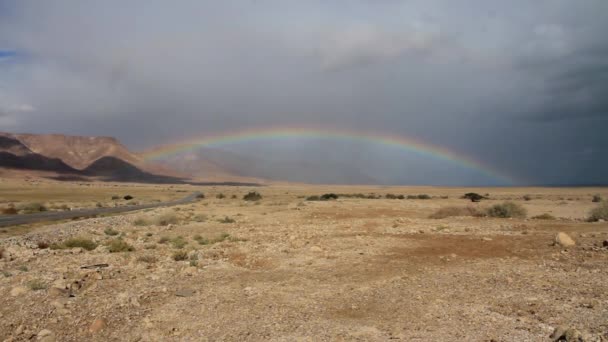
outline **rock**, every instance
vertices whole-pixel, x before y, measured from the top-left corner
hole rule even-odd
[[[587,340],[580,331],[574,328],[567,328],[563,326],[558,326],[560,327],[555,328],[553,333],[550,335],[550,339],[555,342],[559,341],[572,342],[584,342]]]
[[[47,329],[42,329],[37,335],[37,337],[38,341],[49,342],[53,342],[55,341],[55,337],[53,332]]]
[[[17,336],[21,335],[24,331],[24,329],[25,329],[23,325],[19,325],[15,331],[14,330],[14,335]]]
[[[69,294],[70,291],[63,288],[53,287],[49,289],[48,294],[51,297],[69,297],[70,293]]]
[[[101,331],[106,327],[107,323],[105,319],[101,318],[93,321],[88,330],[89,330],[90,333],[97,333]]]
[[[311,248],[310,246],[310,251],[313,252],[322,252],[322,249],[320,247],[316,246],[312,246]]]
[[[483,236],[482,241],[492,241],[493,239],[488,237],[484,237]]]
[[[575,245],[576,244],[574,240],[567,234],[563,232],[558,232],[555,238],[555,244],[564,247],[570,247]]]
[[[27,288],[21,286],[17,286],[17,287],[12,288],[10,292],[11,296],[16,297],[24,294],[27,293]]]

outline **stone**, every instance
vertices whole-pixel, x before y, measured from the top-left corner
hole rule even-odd
[[[576,243],[569,235],[563,232],[558,232],[555,238],[555,244],[564,247],[571,247],[575,245]]]
[[[53,342],[55,341],[55,337],[53,332],[47,329],[42,329],[37,335],[37,337],[38,341],[47,342]]]
[[[51,287],[48,292],[48,295],[51,297],[69,297],[70,293],[69,294],[69,290],[63,288]]]
[[[12,288],[10,292],[11,296],[15,297],[20,296],[26,293],[27,293],[27,288],[21,286],[17,286],[17,287]]]
[[[94,320],[88,329],[90,333],[97,333],[101,331],[106,327],[107,323],[107,322],[105,319],[101,318]]]
[[[24,328],[25,329],[23,325],[19,325],[14,332],[15,337],[16,336],[20,335],[24,332]]]
[[[310,246],[310,251],[313,252],[322,252],[322,249],[320,247],[316,246],[312,246],[311,248]]]

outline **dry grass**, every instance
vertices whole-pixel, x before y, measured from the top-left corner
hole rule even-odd
[[[588,221],[592,222],[596,222],[600,220],[603,220],[608,221],[608,202],[603,202],[597,207],[591,210],[589,214]]]
[[[462,207],[456,206],[445,207],[441,208],[429,216],[429,218],[436,219],[441,219],[449,217],[467,216],[471,216],[478,217],[484,216],[484,214],[477,209],[471,206]]]
[[[108,242],[107,243],[108,251],[111,253],[126,252],[130,252],[135,250],[135,248],[122,239],[118,238],[119,239],[114,239]]]
[[[487,215],[491,217],[500,218],[525,218],[527,215],[527,210],[522,206],[516,203],[512,202],[502,202],[504,203],[494,205],[487,210]]]
[[[99,245],[93,241],[89,239],[83,238],[71,238],[60,243],[50,244],[50,248],[55,250],[59,249],[76,248],[82,248],[89,251],[93,250]]]
[[[541,220],[555,220],[556,218],[556,217],[548,213],[544,213],[544,214],[533,216],[532,219]]]
[[[173,260],[178,261],[183,261],[188,259],[188,253],[185,251],[182,250],[174,252],[172,256]]]

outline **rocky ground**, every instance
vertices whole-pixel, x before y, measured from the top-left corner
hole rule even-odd
[[[584,218],[596,204],[591,202],[591,195],[604,189],[487,189],[491,199],[474,204],[480,208],[511,199],[528,209],[529,216],[550,212],[557,220],[507,219],[480,217],[452,217],[431,220],[428,216],[441,207],[471,203],[459,198],[468,189],[414,188],[337,188],[335,192],[365,192],[405,194],[428,192],[433,199],[339,199],[335,201],[307,201],[302,197],[327,192],[325,187],[274,187],[258,188],[263,197],[259,202],[242,201],[245,188],[203,189],[208,198],[191,205],[51,225],[23,234],[0,239],[0,341],[182,341],[221,340],[324,341],[345,340],[460,341],[608,341],[608,249],[603,245],[608,238],[607,222],[585,223]],[[97,245],[71,248],[61,245],[74,238],[91,240]],[[521,199],[526,193],[534,193],[529,201]],[[558,231],[567,234],[555,243]],[[225,198],[215,198],[221,191]]]

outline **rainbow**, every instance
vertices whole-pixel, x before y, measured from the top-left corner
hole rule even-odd
[[[143,158],[150,161],[163,159],[170,156],[204,147],[218,147],[223,145],[264,140],[280,140],[292,138],[306,138],[311,139],[328,138],[346,141],[361,142],[384,145],[420,155],[449,162],[485,175],[506,185],[511,185],[517,183],[515,179],[471,157],[466,156],[453,150],[408,137],[377,132],[330,128],[308,127],[295,127],[278,126],[274,127],[252,128],[218,133],[187,139],[183,141],[154,148],[142,153]]]

